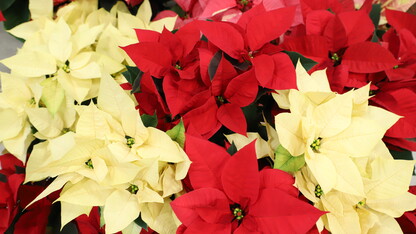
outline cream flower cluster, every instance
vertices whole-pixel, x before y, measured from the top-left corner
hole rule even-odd
[[[165,133],[155,128],[144,126],[133,98],[118,85],[126,80],[121,74],[132,62],[120,47],[137,42],[134,28],[162,31],[164,27],[172,30],[177,18],[173,17],[151,22],[151,10],[149,1],[144,1],[136,16],[131,15],[124,3],[119,2],[109,12],[103,9],[97,9],[98,1],[78,0],[60,8],[54,17],[52,0],[29,1],[33,20],[15,27],[10,33],[26,41],[16,55],[0,61],[12,70],[10,74],[1,73],[2,91],[0,95],[0,141],[8,151],[25,163],[29,147],[33,149],[26,165],[26,183],[54,178],[53,182],[32,203],[63,187],[60,194],[62,226],[82,214],[88,214],[93,206],[100,206],[107,233],[119,232],[129,233],[141,229],[133,221],[139,217],[151,228],[160,233],[172,233],[179,224],[170,207],[171,197],[183,190],[181,180],[186,176],[190,162],[182,148]]]
[[[298,90],[279,92],[274,96],[280,106],[288,108],[291,113],[281,113],[275,117],[276,130],[281,144],[292,155],[296,157],[304,157],[306,165],[294,173],[296,185],[302,193],[320,209],[329,213],[321,217],[321,222],[331,233],[400,233],[401,229],[394,218],[399,217],[406,211],[414,210],[416,206],[416,196],[407,192],[413,169],[414,161],[394,160],[387,148],[381,140],[384,134],[400,117],[383,109],[368,104],[370,84],[342,95],[331,92],[325,71],[316,71],[310,76],[299,63],[297,69],[297,78]]]

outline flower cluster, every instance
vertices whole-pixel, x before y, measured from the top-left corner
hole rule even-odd
[[[408,191],[415,161],[394,158],[397,153],[408,154],[415,150],[416,126],[416,28],[416,16],[403,12],[404,5],[369,1],[309,0],[204,0],[156,2],[145,0],[130,0],[115,2],[97,0],[43,1],[29,0],[30,21],[12,28],[9,33],[25,41],[16,55],[0,61],[10,69],[11,73],[1,73],[0,114],[0,141],[8,154],[0,156],[0,231],[26,231],[43,232],[51,224],[46,216],[54,216],[57,201],[61,228],[70,226],[86,233],[395,233],[415,229],[416,196]],[[386,9],[387,5],[401,10]]]

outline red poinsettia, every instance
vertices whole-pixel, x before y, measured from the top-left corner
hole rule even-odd
[[[412,211],[405,212],[400,218],[397,219],[397,220],[401,227],[404,234],[409,234],[416,233],[416,210]],[[416,186],[410,186],[409,191],[410,193],[415,194],[416,194]]]
[[[253,68],[255,76],[260,86],[272,89],[287,89],[296,88],[296,83],[295,72],[290,58],[285,54],[280,52],[278,48],[269,42],[277,39],[288,30],[293,21],[295,11],[295,7],[288,7],[270,11],[266,11],[263,5],[261,4],[243,14],[237,24],[232,24],[224,22],[213,22],[203,21],[199,22],[202,33],[207,37],[209,41],[231,57],[241,62],[245,61],[249,61]]]
[[[26,234],[45,233],[52,202],[55,200],[58,193],[54,193],[25,209],[28,204],[39,194],[46,188],[46,186],[32,185],[22,185],[24,178],[24,166],[21,161],[11,154],[0,155],[1,170],[0,171],[0,232],[2,233],[8,230],[18,234]]]
[[[298,199],[298,192],[293,186],[294,180],[292,176],[283,171],[272,169],[264,169],[258,172],[257,160],[254,142],[243,148],[231,157],[224,149],[212,143],[187,135],[186,150],[193,163],[189,172],[189,176],[194,190],[174,200],[171,205],[175,213],[183,225],[178,229],[178,233],[305,233],[312,228],[317,220],[323,213],[307,203]]]
[[[6,20],[1,11],[0,12],[0,22],[5,21]]]
[[[138,5],[144,1],[142,0],[125,0],[127,4],[131,5],[129,6],[134,6]]]

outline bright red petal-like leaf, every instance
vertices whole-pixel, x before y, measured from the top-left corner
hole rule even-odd
[[[416,16],[411,14],[399,11],[394,10],[386,9],[385,13],[388,23],[394,27],[398,32],[402,29],[407,29],[412,32],[415,37],[416,35]]]
[[[23,163],[13,155],[11,154],[5,154],[0,156],[0,168],[3,170],[7,170],[11,172],[15,172],[16,169],[15,166],[24,167]]]
[[[273,58],[269,55],[265,54],[260,54],[259,56],[255,56],[252,60],[253,68],[254,69],[256,78],[261,86],[263,86],[269,82],[273,77],[274,66],[274,62]]]
[[[390,69],[385,71],[387,76],[390,81],[401,81],[408,80],[412,79],[415,75],[415,71],[412,70],[407,68],[399,68],[401,67],[394,69]]]
[[[328,21],[328,23],[324,31],[324,35],[327,39],[330,51],[335,52],[342,48],[347,46],[348,39],[347,36],[345,29],[342,25],[342,23],[339,17],[334,17]]]
[[[344,12],[337,15],[341,22],[346,33],[347,37],[347,45],[350,45],[364,41],[370,38],[373,34],[374,29],[374,25],[366,12],[362,11],[351,11],[349,12]]]
[[[257,95],[258,89],[257,81],[254,74],[253,69],[245,72],[239,75],[230,81],[224,93],[224,97],[230,102],[239,106],[242,107],[246,106],[252,103],[255,99]]]
[[[234,25],[224,22],[217,22],[199,21],[199,25],[202,32],[208,39],[212,43],[230,56],[236,59],[240,59],[242,54],[245,50],[244,45],[244,40],[240,32],[236,29]]]
[[[326,10],[330,9],[333,12],[338,13],[346,11],[353,11],[355,10],[354,1],[352,0],[301,0],[301,7],[303,15],[306,16],[312,11],[315,10]]]
[[[231,226],[232,215],[229,207],[229,201],[224,192],[214,188],[200,188],[185,194],[177,198],[171,202],[171,206],[176,215],[181,222],[186,226],[191,226],[193,222],[198,220],[198,216],[199,217],[211,223],[225,223],[228,221]]]
[[[384,137],[383,140],[385,142],[388,144],[395,145],[393,146],[400,147],[396,150],[408,149],[406,150],[412,151],[416,151],[416,142],[402,138],[398,138]]]
[[[199,25],[197,21],[193,21],[189,23],[179,29],[175,34],[182,42],[183,47],[184,49],[183,53],[185,56],[189,54],[193,49],[197,43],[200,39],[200,34]]]
[[[221,178],[224,190],[227,196],[234,202],[238,204],[243,208],[246,208],[256,202],[259,194],[260,179],[260,175],[258,169],[257,157],[255,150],[255,141],[254,141],[241,149],[231,157],[225,165],[222,173]]]
[[[307,16],[305,21],[306,31],[308,35],[323,35],[323,33],[329,21],[335,17],[335,15],[326,10],[314,10],[316,11],[311,11]]]
[[[171,112],[174,117],[178,114],[183,113],[185,107],[191,98],[196,94],[206,89],[206,88],[202,86],[198,80],[181,79],[174,75],[169,73],[165,76],[163,84],[163,89],[165,93],[166,101]]]
[[[305,233],[313,227],[321,215],[325,214],[325,212],[319,210],[306,202],[300,200],[278,189],[264,189],[260,191],[259,197],[256,203],[250,207],[250,215],[255,217],[259,228],[265,233]],[[298,221],[302,219],[302,223]]]
[[[138,37],[139,42],[158,42],[160,37],[160,33],[152,30],[140,29],[134,29],[136,33],[137,39]]]
[[[309,36],[291,38],[287,40],[281,45],[284,50],[297,52],[308,58],[320,63],[328,59],[328,55],[329,47],[326,38],[322,36],[308,35]]]
[[[214,97],[211,97],[205,104],[201,106],[190,111],[183,116],[184,124],[187,130],[189,129],[193,129],[193,131],[197,131],[198,135],[200,135],[206,139],[210,138],[221,127],[221,123],[217,120],[217,114],[218,108]]]
[[[212,51],[208,49],[202,48],[198,48],[199,58],[200,64],[199,69],[200,67],[200,73],[202,81],[203,81],[206,86],[210,86],[211,84],[211,82],[208,71],[208,68],[213,57],[215,53],[215,52]]]
[[[169,49],[172,56],[171,62],[172,60],[175,64],[179,60],[184,56],[184,48],[182,44],[182,41],[174,34],[165,28],[164,28],[160,36],[160,40],[158,41],[164,45],[169,48]]]
[[[237,23],[241,28],[246,29],[247,25],[251,20],[253,18],[266,12],[264,5],[262,3],[255,6],[249,10],[243,13],[239,19]]]
[[[246,135],[247,127],[247,123],[243,112],[239,106],[235,104],[230,103],[226,103],[226,104],[221,105],[218,110],[217,115],[218,120],[226,127],[232,131],[243,135]]]
[[[189,157],[192,162],[191,166],[188,173],[191,183],[194,189],[206,187],[216,188],[222,190],[221,178],[220,177],[224,164],[230,157],[230,156],[225,149],[217,145],[206,140],[201,139],[190,135],[186,135],[185,147],[185,151]]]
[[[43,207],[36,209],[26,211],[18,220],[14,227],[14,232],[12,233],[19,234],[27,234],[46,233],[46,230],[48,222],[48,217],[51,211],[50,206],[45,206],[47,207]]]
[[[231,223],[208,223],[204,221],[200,218],[197,219],[197,220],[192,223],[192,225],[188,226],[184,232],[182,233],[187,234],[197,234],[216,233],[223,233],[225,234],[232,233],[232,227]]]
[[[160,43],[152,42],[144,42],[130,45],[122,48],[129,56],[141,71],[145,72],[149,72],[153,76],[159,78],[163,77],[172,65],[172,56],[168,48]]]
[[[221,96],[225,91],[230,81],[238,75],[238,74],[233,65],[223,56],[220,59],[220,60],[216,69],[213,77],[211,87],[213,97],[214,96]],[[212,69],[211,67],[216,65],[214,64],[216,63],[211,62],[208,68],[208,73]],[[212,60],[217,59],[215,55]]]
[[[236,1],[234,0],[216,0],[212,1],[206,1],[205,0],[206,4],[204,7],[204,9],[200,16],[200,18],[209,18],[215,14],[228,9],[236,6]],[[205,2],[203,1],[202,1],[200,2]]]
[[[364,73],[372,73],[381,71],[386,70],[398,65],[398,61],[394,57],[388,50],[380,46],[379,44],[371,42],[363,42],[352,45],[347,49],[342,57],[342,64],[348,65],[351,72]]]
[[[279,37],[286,31],[287,31],[292,24],[294,18],[295,12],[296,7],[286,7],[264,13],[253,18],[248,22],[246,30],[246,35],[249,47],[251,51],[255,51],[260,49],[263,45]]]
[[[293,176],[286,172],[278,169],[264,169],[260,171],[260,190],[267,188],[278,189],[279,189],[294,197],[298,197],[299,193],[298,189],[293,186],[295,182],[295,180]]]
[[[0,22],[3,21],[5,21],[6,20],[3,15],[1,11],[0,12]]]
[[[296,76],[295,69],[291,60],[287,54],[283,53],[277,53],[272,56],[274,63],[274,67],[273,76],[267,80],[260,81],[260,84],[265,87],[271,89],[281,90],[288,89],[297,89]]]

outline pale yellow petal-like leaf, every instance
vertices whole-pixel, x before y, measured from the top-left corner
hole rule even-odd
[[[143,22],[141,19],[134,16],[129,13],[118,12],[118,28],[122,35],[132,38],[136,37],[135,33],[134,28],[143,29],[147,29],[146,24],[147,26],[148,22]]]
[[[0,109],[0,141],[4,141],[4,140],[16,137],[21,131],[23,125],[26,118],[25,116],[22,116],[13,109],[9,108],[5,109]]]
[[[305,143],[303,139],[302,133],[302,129],[301,120],[300,116],[288,113],[281,113],[275,117],[275,124],[280,143],[289,151],[291,155],[296,156],[303,154],[305,151]]]
[[[45,141],[46,142],[42,142],[35,145],[31,153],[31,157],[29,157],[26,167],[26,174],[24,183],[26,183],[30,181],[39,181],[44,179],[50,175],[49,172],[38,173],[43,167],[51,161],[50,156],[50,154],[47,149],[49,142]]]
[[[54,27],[52,32],[49,36],[48,41],[48,45],[50,53],[59,61],[62,63],[66,62],[70,56],[72,51],[71,35],[72,33],[70,28],[66,22],[62,19],[60,19],[56,24]]]
[[[25,164],[27,155],[27,151],[32,141],[35,139],[32,134],[30,124],[27,122],[25,122],[19,134],[13,138],[9,138],[9,139],[3,141],[4,146],[9,152],[15,156]]]
[[[374,227],[379,221],[379,217],[373,212],[367,209],[363,208],[359,208],[358,210],[357,208],[357,213],[359,216],[360,221],[361,233],[368,233],[370,229]]]
[[[57,66],[55,58],[50,54],[38,51],[22,50],[17,51],[19,52],[16,55],[5,59],[0,61],[2,63],[6,66],[10,68],[14,73],[27,77],[37,77],[52,74],[56,72],[56,68]]]
[[[372,200],[370,196],[366,202],[368,206],[372,209],[396,218],[402,216],[404,212],[409,211],[413,211],[416,207],[416,196],[410,193],[406,192],[406,193],[390,199],[376,200]]]
[[[140,169],[139,170],[137,174],[137,177],[146,182],[153,187],[155,187],[158,185],[160,177],[159,170],[159,158],[155,157],[156,158],[147,158],[141,159],[135,163]]]
[[[46,79],[40,84],[43,86],[43,90],[41,99],[46,106],[49,112],[53,115],[57,112],[61,105],[64,100],[65,94],[65,92],[63,88],[57,79],[51,78],[47,79]]]
[[[386,131],[398,121],[401,117],[401,116],[395,114],[382,108],[373,106],[368,106],[368,110],[365,116],[366,117],[378,123],[380,127],[383,131]]]
[[[373,228],[369,230],[368,234],[387,234],[398,233],[402,233],[402,230],[400,226],[394,218],[384,214],[379,214],[378,217],[379,217],[379,221]]]
[[[331,155],[333,154],[325,156],[331,160],[336,169],[336,185],[333,187],[339,191],[350,194],[365,197],[363,182],[359,171],[357,167],[353,162],[350,157],[341,155]]]
[[[104,217],[106,225],[105,229],[106,233],[114,233],[120,231],[125,228],[138,217],[140,213],[140,209],[138,201],[136,195],[132,194],[126,190],[116,190],[107,198],[104,210]]]
[[[56,201],[62,201],[77,205],[86,206],[103,206],[106,202],[106,200],[114,190],[113,188],[109,187],[105,187],[92,180],[86,179],[85,178],[79,182],[75,184],[67,184],[65,190],[61,192],[60,196]]]
[[[73,132],[68,132],[58,137],[49,140],[48,149],[50,153],[50,159],[54,161],[59,160],[64,157],[64,155],[70,151],[75,145],[76,144],[75,139],[75,133]]]
[[[76,130],[78,136],[88,138],[92,138],[105,140],[107,135],[111,133],[111,128],[106,120],[108,114],[100,110],[92,103],[90,105],[80,108],[76,108],[79,114],[79,118],[77,123]],[[78,111],[78,110],[82,109],[82,112]]]
[[[256,140],[255,146],[256,150],[256,154],[258,158],[260,158],[268,156],[273,157],[273,155],[270,155],[271,150],[267,142],[263,139],[261,137],[258,133],[249,133],[251,132],[247,133],[247,137],[243,135],[239,134],[234,134],[226,135],[227,140],[231,143],[234,143],[237,149],[238,150],[239,150],[248,144],[255,140]]]
[[[86,79],[99,78],[101,75],[101,69],[98,63],[94,62],[89,62],[91,63],[87,63],[85,66],[75,70],[71,70],[71,75],[77,78],[82,79]]]
[[[79,103],[82,103],[85,99],[89,92],[92,86],[92,82],[91,79],[78,79],[65,72],[59,69],[57,78],[59,83],[65,91],[65,93],[75,100]]]
[[[82,206],[69,203],[61,201],[61,229],[68,223],[79,216],[84,214],[89,215],[90,212],[92,208],[92,206]]]
[[[28,115],[30,121],[35,128],[43,135],[49,138],[52,138],[60,135],[64,126],[64,124],[62,120],[59,115],[51,115],[49,111],[45,108],[28,108],[27,107],[26,112]]]
[[[272,93],[272,96],[280,108],[285,109],[289,109],[290,107],[290,103],[288,97],[290,90],[276,90],[277,93]]]
[[[370,90],[370,83],[356,90],[354,90],[354,94],[353,103],[354,103],[353,110],[353,116],[360,116],[365,114],[366,112],[367,114],[368,104],[368,99],[370,98],[369,94]]]
[[[162,32],[164,28],[165,28],[170,31],[172,31],[174,28],[177,18],[177,16],[173,16],[175,17],[165,17],[165,18],[150,22],[149,27],[149,29],[154,30],[152,31]]]
[[[93,44],[94,44],[99,34],[103,31],[104,25],[99,25],[92,27],[91,27],[87,24],[83,24],[78,26],[77,30],[72,36],[71,40],[73,44],[73,48],[72,55],[74,55],[84,48]]]
[[[137,191],[137,196],[138,202],[143,203],[153,203],[151,202],[163,203],[163,199],[161,195],[158,194],[158,193],[151,189],[146,186],[144,186],[143,189],[139,189],[138,193]]]
[[[152,11],[151,6],[149,0],[144,0],[140,6],[137,12],[136,16],[141,19],[142,22],[149,23],[151,19],[152,15]]]
[[[337,135],[329,138],[323,138],[321,142],[321,147],[320,151],[324,152],[328,151],[337,152],[344,154],[348,154],[352,157],[361,157],[368,156],[379,142],[382,138],[385,132],[378,125],[375,121],[360,117],[353,117],[351,120],[351,124],[344,131]]]
[[[147,203],[142,206],[142,211],[141,216],[144,222],[146,222],[151,229],[156,231],[161,234],[166,234],[175,233],[178,226],[180,226],[176,224],[176,217],[170,206],[170,199],[166,198],[163,204],[157,203]]]
[[[33,20],[43,17],[45,17],[52,18],[53,10],[53,1],[51,0],[32,0],[30,2],[29,0],[29,5],[30,15]]]
[[[74,177],[74,174],[65,174],[60,176],[59,176],[44,190],[31,202],[26,206],[26,208],[30,206],[30,205],[54,192],[62,188],[70,179]]]
[[[161,176],[163,191],[163,197],[169,197],[174,194],[178,193],[183,190],[182,182],[175,179],[175,172],[172,165],[168,165],[168,166],[163,172]]]
[[[190,166],[192,162],[188,159],[190,158],[186,158],[185,161],[177,163],[176,166],[176,170],[175,179],[178,180],[183,180],[186,176],[190,167]]]
[[[140,233],[142,229],[142,228],[134,222],[130,223],[127,227],[122,230],[122,234],[133,234]]]
[[[310,75],[307,72],[300,62],[300,60],[298,60],[296,67],[296,71],[297,83],[298,89],[303,92],[318,92],[316,91],[325,92],[331,92],[331,91],[328,80],[326,74],[326,69],[324,70],[320,70],[316,71]]]
[[[329,158],[324,155],[320,154],[314,154],[316,155],[312,158],[308,157],[310,156],[305,155],[305,160],[307,165],[316,179],[318,183],[321,187],[324,193],[326,193],[333,189],[337,184],[337,172],[335,167],[333,163]]]
[[[372,169],[372,176],[371,181],[368,181],[365,185],[365,189],[368,199],[375,200],[386,199],[393,198],[401,194],[404,194],[408,189],[412,175],[414,165],[416,161],[402,160],[387,160],[380,158],[378,158],[373,161],[371,165]]]
[[[135,109],[135,105],[133,101],[125,92],[114,80],[108,73],[103,73],[101,80],[100,89],[97,106],[102,110],[110,114],[115,118],[121,122],[122,116],[132,111],[132,110],[136,111]]]
[[[334,136],[338,134],[344,130],[349,126],[351,122],[352,106],[352,99],[353,97],[351,92],[338,96],[316,107],[313,113],[313,118],[317,125],[318,131],[319,136],[323,138]]]
[[[8,30],[9,33],[17,37],[22,39],[27,40],[35,33],[39,31],[44,28],[45,22],[45,21],[49,21],[52,20],[46,17],[42,17],[35,20],[29,21],[18,25],[13,28],[10,30]]]
[[[25,78],[20,77],[5,73],[0,72],[1,82],[1,92],[0,96],[10,102],[11,107],[16,108],[21,108],[30,102],[33,95],[31,90],[28,86]],[[2,106],[2,108],[6,108],[6,106]],[[16,107],[17,104],[20,107]]]
[[[162,161],[174,163],[184,161],[187,157],[183,150],[176,142],[172,141],[170,137],[164,132],[160,130],[155,128],[150,127],[148,128],[149,136],[142,146],[140,146],[137,151],[140,156],[144,158],[150,158],[159,157],[159,160]]]

